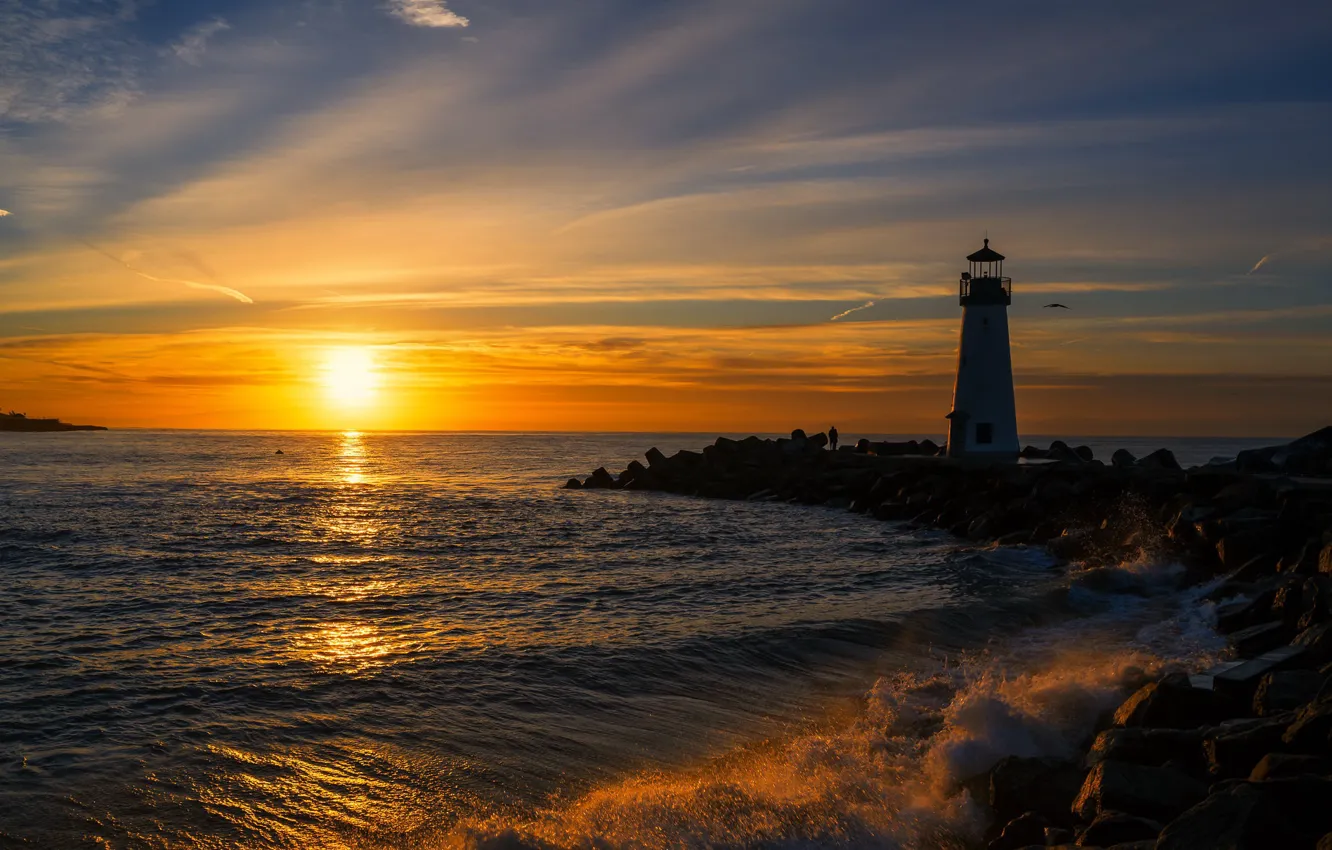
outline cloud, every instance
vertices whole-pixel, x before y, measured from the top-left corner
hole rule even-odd
[[[199,65],[202,58],[207,49],[207,43],[216,34],[231,28],[230,24],[224,19],[219,16],[210,20],[202,22],[191,28],[176,42],[171,45],[170,50],[178,58],[191,65]]]
[[[11,213],[10,212],[6,210],[0,209],[0,217],[2,217],[11,215]]]
[[[871,300],[860,306],[849,309],[832,317],[829,321],[836,321],[856,312],[870,308],[876,305],[876,300]]]
[[[1246,274],[1251,275],[1260,269],[1270,260],[1272,255],[1264,255]]]
[[[450,10],[444,0],[390,0],[389,5],[390,12],[396,17],[413,26],[440,28],[467,27],[470,21]]]
[[[90,4],[77,9],[54,3],[35,3],[24,0],[0,0],[0,32],[5,36],[0,52],[0,120],[30,123],[51,120],[67,120],[85,111],[121,107],[137,93],[142,50],[125,26],[134,13],[129,3],[115,11]]]
[[[208,283],[203,283],[187,279],[169,278],[159,277],[140,270],[129,263],[88,242],[79,240],[88,248],[123,266],[128,270],[150,281],[168,283],[178,283],[194,289],[217,292],[225,295],[243,303],[250,304],[254,303],[252,298],[232,288],[218,284]]]

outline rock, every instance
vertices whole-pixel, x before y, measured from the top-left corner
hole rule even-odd
[[[1092,822],[1078,839],[1077,845],[1107,847],[1129,842],[1155,840],[1162,830],[1162,824],[1153,820],[1112,811],[1102,811]]]
[[[1286,747],[1298,753],[1316,754],[1324,754],[1332,751],[1332,696],[1325,694],[1297,710],[1294,720],[1284,732],[1282,740]]]
[[[1244,628],[1228,635],[1228,639],[1239,655],[1246,657],[1258,655],[1282,645],[1288,632],[1280,621],[1269,621]]]
[[[1269,850],[1282,847],[1297,837],[1282,821],[1276,808],[1267,797],[1253,786],[1242,784],[1223,793],[1214,794],[1185,812],[1165,827],[1157,841],[1156,850]]]
[[[1287,711],[1293,711],[1316,697],[1325,680],[1317,671],[1302,669],[1273,672],[1264,675],[1259,683],[1254,697],[1253,706],[1254,713],[1262,718]]]
[[[1191,687],[1187,676],[1171,675],[1142,687],[1120,706],[1114,714],[1114,725],[1124,727],[1149,727],[1175,729],[1188,729],[1217,722],[1225,717],[1226,713],[1213,692]]]
[[[1050,825],[1048,819],[1036,812],[1027,812],[1013,819],[1006,824],[999,836],[988,844],[987,850],[1016,850],[1032,845],[1045,846],[1045,830]]]
[[[1318,562],[1318,572],[1325,575],[1332,575],[1332,543],[1328,543],[1320,552]]]
[[[583,485],[585,489],[610,489],[615,487],[616,483],[614,479],[608,471],[603,467],[599,467],[594,471],[589,479]]]
[[[1025,459],[1045,459],[1049,457],[1049,452],[1031,445],[1027,445],[1019,452],[1019,457]]]
[[[1094,451],[1088,446],[1082,445],[1073,449],[1073,452],[1081,459],[1085,462],[1089,463],[1094,460]]]
[[[1114,452],[1111,459],[1112,466],[1119,468],[1130,468],[1136,466],[1137,460],[1134,455],[1125,449],[1121,448]]]
[[[1067,822],[1071,804],[1082,785],[1084,772],[1078,765],[1051,759],[1010,756],[1000,761],[990,772],[990,805],[999,820],[1005,821],[1025,812],[1036,812],[1058,822]]]
[[[569,478],[562,489],[582,489],[582,482],[577,478]]]
[[[1182,469],[1172,453],[1167,449],[1161,448],[1138,461],[1137,466],[1146,469],[1160,469],[1177,470]]]
[[[818,449],[823,449],[828,445],[829,439],[827,434],[823,432],[820,432],[807,439],[807,442],[810,447]]]
[[[1319,665],[1332,661],[1332,623],[1322,623],[1324,624],[1309,627],[1297,635],[1292,642],[1293,645],[1303,647],[1306,653],[1307,663]]]
[[[1290,714],[1258,721],[1219,727],[1209,732],[1204,739],[1203,749],[1208,761],[1209,774],[1218,778],[1232,778],[1248,776],[1257,764],[1266,754],[1283,747],[1282,737],[1290,722]]]
[[[1255,558],[1262,556],[1270,558],[1273,571],[1280,556],[1272,551],[1277,543],[1274,533],[1268,525],[1231,530],[1224,535],[1216,545],[1216,552],[1224,570],[1231,571],[1243,566]]]
[[[1323,836],[1318,842],[1314,850],[1332,850],[1332,831]]]
[[[1323,757],[1277,753],[1269,753],[1260,760],[1250,773],[1249,781],[1254,782],[1304,775],[1325,775],[1332,774],[1332,760]]]
[[[808,439],[806,433],[801,429],[797,428],[792,431],[790,438],[793,441],[804,441]]]
[[[858,440],[855,446],[855,452],[862,454],[868,454],[870,451],[871,442],[867,439],[863,438]]]
[[[1153,729],[1136,727],[1132,728],[1113,728],[1100,732],[1094,740],[1086,759],[1088,768],[1101,761],[1109,760],[1154,766],[1161,766],[1169,760],[1200,768],[1204,761],[1202,746],[1203,732],[1199,729]]]
[[[663,453],[655,447],[651,447],[645,454],[651,468],[655,471],[659,471],[667,466],[667,459]]]
[[[1096,765],[1088,775],[1071,809],[1081,820],[1090,821],[1103,811],[1116,811],[1167,822],[1207,797],[1207,786],[1179,771],[1169,768],[1145,766],[1113,761],[1103,761]]]

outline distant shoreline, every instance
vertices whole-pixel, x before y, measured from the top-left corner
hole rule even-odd
[[[56,419],[47,419],[29,418],[21,414],[0,414],[0,432],[23,433],[44,433],[82,431],[105,431],[109,429],[105,426],[95,425],[81,425],[66,423]]]

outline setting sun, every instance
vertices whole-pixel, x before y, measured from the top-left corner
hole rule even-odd
[[[372,351],[365,348],[341,348],[328,351],[323,365],[321,377],[328,397],[339,405],[348,406],[361,406],[369,403],[375,395],[381,381]]]

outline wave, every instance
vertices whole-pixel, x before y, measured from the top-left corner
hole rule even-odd
[[[977,846],[985,834],[987,812],[972,796],[973,782],[1006,756],[1074,758],[1110,709],[1144,678],[1170,668],[1195,666],[1217,658],[1226,644],[1214,631],[1214,608],[1201,601],[1208,588],[1172,591],[1181,571],[1176,565],[1146,557],[1114,567],[1073,572],[1067,597],[1078,618],[1025,630],[1004,643],[936,665],[936,669],[898,673],[878,679],[848,718],[831,719],[724,754],[690,770],[645,772],[551,804],[526,818],[495,814],[469,819],[419,845],[472,850],[551,850],[555,848],[831,847],[962,848]]]

